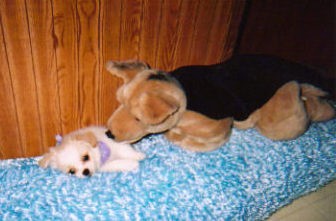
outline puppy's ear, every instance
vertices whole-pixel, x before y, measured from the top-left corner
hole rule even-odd
[[[53,149],[52,147],[50,150],[51,151],[43,155],[42,159],[39,160],[38,163],[40,167],[45,168],[46,168],[52,164],[53,160],[53,159],[55,152]]]
[[[106,64],[106,68],[110,73],[123,79],[125,84],[126,83],[128,82],[132,79],[140,72],[144,70],[149,69],[149,65],[140,61],[131,60],[127,61],[121,62],[112,61],[108,61]]]
[[[146,124],[150,124],[153,125],[158,124],[162,122],[168,118],[171,115],[177,111],[179,107],[179,103],[173,98],[169,96],[163,94],[159,94],[145,93],[140,97],[139,103],[139,107],[138,111],[139,111],[136,115],[140,119],[141,117],[142,122]]]
[[[87,132],[78,134],[76,134],[74,135],[74,139],[79,140],[85,141],[85,142],[89,143],[92,147],[96,147],[97,145],[97,141],[98,143],[96,136],[90,131]]]

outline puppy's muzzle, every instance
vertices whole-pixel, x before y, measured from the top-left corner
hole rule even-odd
[[[105,132],[106,136],[111,139],[114,139],[115,137],[110,130],[109,130]]]

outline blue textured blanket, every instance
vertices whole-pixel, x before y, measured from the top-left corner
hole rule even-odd
[[[145,153],[147,157],[141,164],[138,171],[127,173],[99,173],[90,178],[81,179],[70,176],[51,169],[42,169],[37,166],[37,158],[16,159],[0,161],[0,220],[163,220],[261,220],[266,218],[277,209],[289,203],[298,197],[315,190],[336,178],[336,119],[325,123],[314,123],[303,136],[293,141],[273,142],[262,136],[254,130],[240,131],[234,129],[230,141],[214,152],[206,153],[194,153],[185,151],[171,144],[161,135],[154,135],[144,139],[134,146]]]

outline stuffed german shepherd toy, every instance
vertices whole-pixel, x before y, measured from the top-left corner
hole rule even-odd
[[[240,129],[255,128],[263,135],[274,140],[283,140],[294,139],[306,131],[311,121],[325,121],[334,117],[335,111],[325,98],[329,94],[322,89],[328,89],[334,85],[326,85],[334,82],[323,80],[316,69],[271,56],[253,55],[241,55],[233,57],[222,63],[206,66],[187,66],[168,72],[152,69],[145,63],[137,61],[131,61],[119,62],[109,61],[106,66],[108,71],[114,75],[123,78],[124,84],[117,90],[117,99],[121,104],[108,120],[107,125],[109,129],[108,136],[118,141],[134,142],[151,133],[163,133],[172,142],[186,149],[194,151],[210,151],[219,147],[228,140],[232,126]]]

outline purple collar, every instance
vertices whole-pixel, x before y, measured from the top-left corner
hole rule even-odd
[[[101,155],[100,160],[101,164],[103,164],[109,159],[111,152],[108,146],[108,145],[103,142],[99,141],[98,143],[98,147],[100,152],[100,157]]]

